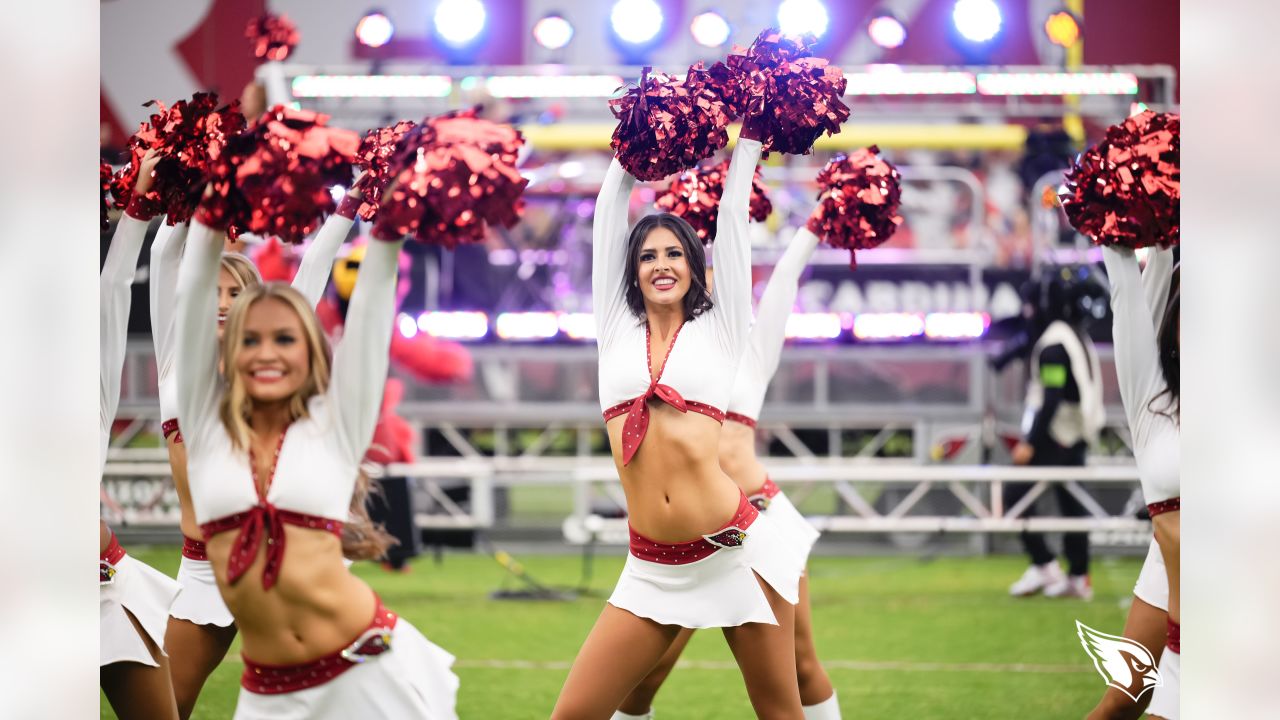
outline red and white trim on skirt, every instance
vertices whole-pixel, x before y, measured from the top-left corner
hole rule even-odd
[[[747,497],[748,501],[760,511],[765,511],[769,506],[773,498],[781,492],[780,489],[770,478],[766,477],[765,481],[760,490]]]
[[[1149,504],[1147,505],[1149,516],[1153,518],[1161,514],[1169,512],[1180,511],[1180,497],[1175,497],[1167,500]]]
[[[673,565],[689,564],[703,559],[722,549],[740,547],[745,542],[747,531],[759,515],[757,508],[748,501],[745,495],[741,495],[739,506],[734,516],[718,530],[691,541],[673,544],[654,541],[639,534],[629,525],[630,553],[639,559],[660,564]]]
[[[100,555],[100,584],[113,582],[114,576],[117,572],[116,568],[126,555],[116,536],[112,533],[108,546]]]
[[[1167,630],[1166,647],[1172,650],[1180,655],[1180,623],[1175,622],[1171,619],[1167,619]]]
[[[246,666],[241,679],[241,686],[250,692],[269,695],[296,692],[321,685],[335,678],[351,668],[391,649],[391,638],[398,616],[383,605],[381,599],[376,597],[376,607],[373,619],[367,629],[345,648],[315,660],[297,665],[281,666],[261,664],[242,656]]]
[[[757,420],[748,416],[730,411],[724,414],[725,420],[731,421],[753,428],[757,428]]]
[[[182,552],[182,556],[189,559],[199,561],[208,561],[207,550],[206,543],[184,536],[184,542]]]

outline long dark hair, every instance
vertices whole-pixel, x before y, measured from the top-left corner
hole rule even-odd
[[[704,247],[689,223],[679,216],[669,213],[658,213],[644,216],[633,226],[627,241],[626,277],[625,299],[630,309],[637,318],[644,320],[646,315],[643,293],[638,285],[638,268],[639,256],[646,238],[655,229],[664,228],[673,233],[681,242],[691,274],[691,285],[683,300],[684,318],[690,320],[712,308],[713,304],[706,283],[706,259]]]
[[[1166,390],[1152,400],[1152,405],[1163,396],[1169,396],[1163,410],[1156,410],[1149,404],[1149,409],[1176,419],[1180,414],[1180,355],[1179,351],[1180,307],[1180,264],[1172,272],[1170,290],[1158,332],[1157,340],[1161,370],[1167,386]]]

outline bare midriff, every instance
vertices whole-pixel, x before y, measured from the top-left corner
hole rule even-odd
[[[755,428],[730,420],[726,420],[722,429],[719,447],[719,465],[746,495],[750,496],[759,492],[767,479],[767,471],[756,456],[755,435]]]
[[[187,455],[185,445],[174,440],[179,435],[175,433],[166,438],[170,465],[180,510],[180,528],[183,535],[194,540],[202,540],[202,534],[198,523],[195,518],[187,474]]]
[[[652,540],[665,543],[685,542],[722,528],[738,509],[740,490],[720,467],[717,452],[722,427],[716,420],[695,412],[684,413],[664,403],[650,402],[650,418],[647,433],[637,453],[627,466],[622,463],[622,434],[626,416],[619,416],[606,423],[614,458],[628,503],[629,521],[635,531]]]
[[[234,585],[227,584],[227,567],[238,530],[222,532],[207,540],[207,550],[222,596],[235,620],[242,640],[244,656],[263,665],[297,665],[329,655],[346,647],[366,630],[375,612],[375,596],[370,587],[350,573],[344,565],[340,538],[326,530],[284,525],[285,550],[277,582],[270,590],[264,590],[262,578],[268,544],[264,540],[252,565]]]
[[[1180,623],[1180,511],[1171,511],[1157,515],[1152,519],[1155,538],[1165,564],[1169,585],[1169,596],[1168,613],[1171,620],[1176,623]]]

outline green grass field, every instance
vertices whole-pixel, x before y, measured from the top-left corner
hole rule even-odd
[[[1091,709],[1105,687],[1076,638],[1075,619],[1106,632],[1120,633],[1140,559],[1097,559],[1092,570],[1096,597],[1090,604],[1075,600],[1011,599],[1005,589],[1023,570],[1025,560],[1015,557],[919,559],[908,558],[814,557],[810,567],[812,601],[818,648],[839,695],[843,716],[851,720],[949,718],[1081,718]],[[394,575],[365,562],[353,570],[371,584],[389,606],[458,658],[455,670],[461,679],[457,711],[464,720],[547,718],[577,650],[597,616],[623,563],[620,554],[596,560],[591,594],[569,602],[498,601],[489,599],[490,590],[518,585],[489,555],[450,553],[438,564],[430,557],[419,558],[408,574]],[[659,720],[693,720],[753,718],[742,681],[719,632],[699,632],[655,702]],[[207,683],[195,712],[195,720],[221,720],[232,716],[242,667],[236,647]],[[573,556],[518,557],[530,574],[549,585],[574,585],[580,577],[580,558]],[[175,574],[180,559],[177,547],[130,548],[132,554],[166,573]],[[116,718],[104,698],[101,718]]]

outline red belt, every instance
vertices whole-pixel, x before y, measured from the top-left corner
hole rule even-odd
[[[125,551],[118,541],[117,537],[113,533],[107,547],[100,555],[100,584],[112,582],[117,571],[116,567],[126,555]]]
[[[270,589],[278,578],[284,555],[285,543],[284,525],[287,524],[314,529],[322,529],[341,537],[343,522],[332,519],[280,509],[268,503],[263,503],[243,512],[221,518],[200,525],[206,541],[216,534],[239,528],[228,564],[228,583],[233,584],[240,578],[255,560],[264,535],[267,535],[267,559],[263,574],[263,589]]]
[[[255,662],[243,656],[245,667],[241,680],[242,687],[250,692],[261,694],[279,694],[299,691],[324,684],[351,668],[391,649],[392,631],[398,619],[396,614],[383,606],[380,598],[376,598],[376,607],[373,619],[367,629],[345,648],[315,660],[298,665],[282,666],[267,665]]]
[[[747,497],[748,501],[760,511],[766,510],[775,496],[780,493],[780,489],[770,478],[766,477],[766,479],[760,490]]]
[[[207,548],[205,542],[197,540],[184,536],[184,542],[182,552],[182,556],[191,560],[204,561],[208,561]]]
[[[734,516],[716,532],[704,535],[699,539],[675,544],[661,543],[642,536],[629,526],[630,553],[639,559],[662,564],[674,565],[687,564],[706,558],[723,548],[741,547],[747,536],[746,531],[759,515],[759,511],[747,499],[745,495],[741,495],[739,506]]]
[[[734,412],[725,412],[725,419],[736,422],[740,424],[754,428],[757,428],[757,420],[748,416]]]
[[[1180,511],[1180,497],[1176,497],[1147,505],[1149,516],[1153,518],[1161,514],[1169,512]]]
[[[167,438],[172,434],[177,434],[174,438],[174,443],[182,443],[183,439],[180,431],[178,419],[173,418],[162,422],[162,437]]]
[[[1167,625],[1167,632],[1166,647],[1176,653],[1180,654],[1180,624],[1168,618]]]

